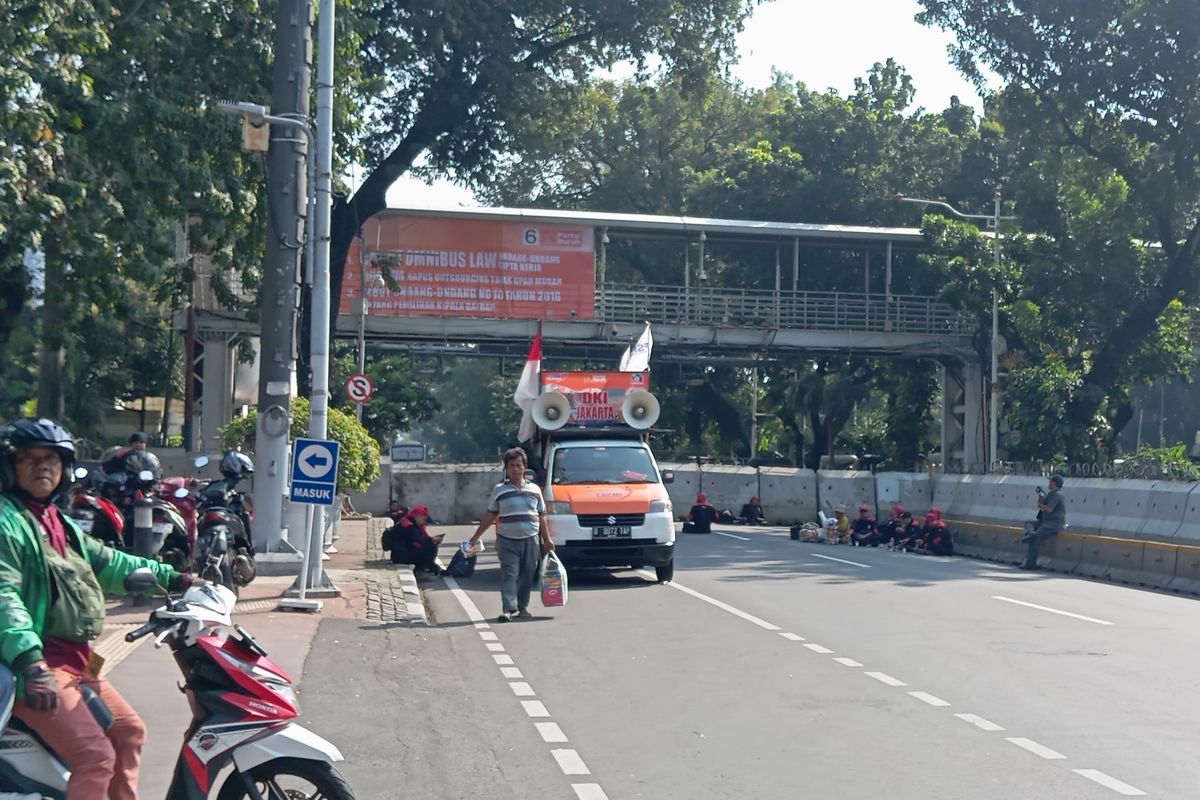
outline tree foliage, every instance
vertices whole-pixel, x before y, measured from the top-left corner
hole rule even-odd
[[[328,438],[340,444],[337,474],[337,492],[342,493],[349,491],[365,492],[380,475],[380,448],[368,432],[354,417],[331,407],[328,411]],[[247,416],[235,419],[222,429],[222,447],[253,452],[256,434],[256,410],[251,410]],[[292,440],[307,436],[310,406],[307,398],[294,398],[291,407],[292,420],[289,435]]]

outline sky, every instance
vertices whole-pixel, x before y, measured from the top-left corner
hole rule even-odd
[[[982,108],[976,90],[950,65],[947,48],[953,37],[937,29],[924,27],[913,20],[921,7],[913,0],[776,0],[757,7],[738,39],[739,62],[733,69],[733,76],[751,87],[761,88],[770,84],[772,68],[788,73],[816,91],[831,88],[845,95],[853,90],[855,79],[866,75],[872,65],[892,57],[911,74],[916,91],[915,104],[934,110],[943,109],[956,94],[962,102]],[[469,192],[443,180],[429,186],[414,178],[401,178],[387,195],[390,206],[449,207],[478,205]]]

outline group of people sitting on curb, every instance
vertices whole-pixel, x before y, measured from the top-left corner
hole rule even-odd
[[[832,544],[847,544],[858,547],[884,547],[893,550],[945,556],[952,555],[954,551],[952,535],[942,519],[941,510],[936,507],[929,508],[921,523],[899,503],[893,505],[888,519],[880,523],[871,514],[870,505],[859,504],[857,516],[852,519],[848,517],[844,506],[837,507],[833,516],[818,512],[822,524],[807,523],[792,528],[793,537],[801,541]]]
[[[765,524],[765,515],[759,497],[754,496],[742,506],[740,513],[736,516],[728,509],[719,511],[709,503],[706,494],[702,492],[697,495],[696,501],[684,522],[683,533],[710,533],[714,522],[726,524],[755,525]]]

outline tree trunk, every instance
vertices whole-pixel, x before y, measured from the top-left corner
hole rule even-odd
[[[28,296],[27,277],[24,266],[23,253],[19,256],[13,253],[10,247],[4,243],[0,243],[0,348],[6,344],[12,331],[18,323],[20,315]]]

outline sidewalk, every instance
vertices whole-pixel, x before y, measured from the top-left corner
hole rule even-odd
[[[281,611],[277,602],[293,585],[294,577],[261,577],[242,589],[234,615],[235,622],[245,627],[298,685],[303,712],[303,667],[323,619],[363,620],[365,629],[429,624],[411,568],[397,568],[381,557],[379,535],[386,527],[387,519],[343,520],[335,552],[324,563],[328,575],[341,591],[341,597],[326,598],[320,613]],[[124,641],[125,634],[145,622],[151,609],[159,603],[135,606],[130,598],[110,601],[105,631],[95,648],[106,660],[103,672],[138,711],[149,729],[138,793],[145,797],[165,797],[185,729],[192,718],[186,700],[177,687],[182,678],[168,652],[145,645],[149,637],[130,644]]]

